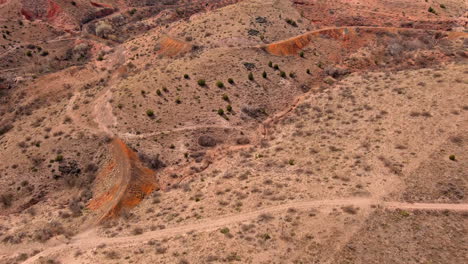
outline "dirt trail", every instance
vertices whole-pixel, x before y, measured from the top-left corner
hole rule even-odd
[[[234,130],[237,129],[241,129],[244,127],[236,126],[230,126],[228,122],[227,124],[209,125],[197,125],[185,126],[169,130],[153,132],[149,133],[138,134],[126,133],[121,133],[120,132],[119,137],[123,138],[132,139],[143,139],[149,137],[178,132],[197,130],[204,129],[230,129]]]
[[[144,242],[153,239],[159,239],[164,237],[180,235],[193,231],[200,232],[212,231],[225,226],[254,219],[263,214],[269,214],[283,211],[292,208],[305,210],[320,207],[355,206],[368,208],[372,205],[377,205],[384,208],[393,209],[416,210],[441,210],[468,211],[468,204],[440,204],[418,203],[381,202],[370,199],[356,198],[347,198],[349,199],[325,200],[300,201],[289,203],[263,208],[253,211],[237,214],[227,215],[217,218],[209,219],[205,219],[199,222],[145,233],[141,235],[133,236],[106,238],[99,237],[95,234],[95,230],[90,230],[75,237],[65,244],[63,244],[47,249],[27,260],[23,263],[35,263],[40,257],[44,257],[61,252],[71,252],[71,249],[84,251],[96,247],[100,244],[105,244],[110,247],[129,246]]]

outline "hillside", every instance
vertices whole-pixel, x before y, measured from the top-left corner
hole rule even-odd
[[[44,0],[0,0],[0,161],[0,263],[436,263],[462,263],[468,261],[466,249],[468,173],[467,161],[468,109],[468,15],[465,1],[410,1],[234,0],[212,1],[201,0],[133,1],[120,0],[78,1]]]

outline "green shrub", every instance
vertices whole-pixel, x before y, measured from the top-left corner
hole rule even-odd
[[[299,56],[303,58],[304,56],[304,52],[302,50],[299,54]]]
[[[149,109],[146,111],[147,116],[150,117],[154,117],[154,111]]]
[[[229,101],[229,98],[227,94],[223,94],[222,98],[223,98],[224,101]]]
[[[228,234],[230,232],[229,228],[226,227],[221,229],[220,228],[220,232],[223,234]]]
[[[60,154],[56,156],[55,161],[57,162],[59,162],[63,161],[63,155],[60,155]]]
[[[163,91],[167,93],[168,91],[167,87],[163,87]]]
[[[282,78],[286,78],[286,74],[283,70],[282,72],[281,70],[280,75]]]
[[[229,78],[228,81],[228,83],[232,85],[233,83],[234,85],[234,80],[231,78]]]
[[[221,109],[218,109],[217,113],[219,114],[217,115],[223,116],[224,114],[224,110],[220,108]]]
[[[248,79],[251,81],[255,80],[254,79],[253,73],[251,71],[248,76]]]
[[[220,81],[218,81],[217,80],[216,85],[218,88],[223,88],[224,87],[224,83]]]
[[[437,14],[437,12],[435,11],[436,10],[431,7],[429,7],[428,12],[435,14]]]
[[[269,61],[268,65],[270,68],[274,66],[273,65],[272,61]]]
[[[273,68],[276,70],[280,69],[279,68],[279,65],[277,64],[275,64]]]
[[[310,69],[308,69],[307,68],[306,73],[310,75],[311,73]]]
[[[184,79],[189,79],[189,75],[188,74],[184,74]]]
[[[446,6],[444,4],[440,4],[440,6],[442,9],[446,9]]]
[[[197,80],[199,81],[197,82],[199,86],[205,86],[206,85],[206,81],[203,79],[199,79],[201,80]]]
[[[28,57],[32,57],[32,52],[31,51],[27,51],[26,54]]]
[[[290,74],[289,72],[289,77],[291,78],[295,78],[295,73],[291,72]]]
[[[288,18],[288,19],[285,20],[287,23],[294,27],[298,27],[297,23],[293,20]]]
[[[455,155],[450,155],[449,158],[450,160],[455,161],[456,159]]]
[[[227,105],[226,109],[228,112],[232,112],[233,109],[231,105]]]
[[[162,94],[161,90],[157,89],[156,92],[157,95],[159,96],[163,95]]]
[[[266,79],[267,77],[267,73],[265,71],[262,73],[262,77]]]
[[[181,104],[181,99],[180,98],[176,98],[175,102],[177,103],[175,104]]]
[[[292,159],[291,158],[288,162],[288,164],[292,166],[293,165],[295,164],[295,161]]]

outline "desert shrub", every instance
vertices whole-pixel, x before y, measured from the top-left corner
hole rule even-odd
[[[43,51],[41,54],[41,56],[45,56],[44,57],[49,55],[49,52],[47,51]]]
[[[437,14],[434,8],[430,7],[428,8],[428,12],[435,14]]]
[[[229,98],[227,94],[223,94],[222,99],[225,101],[229,101]]]
[[[251,71],[248,76],[248,79],[251,81],[255,80],[254,79],[253,73]]]
[[[13,128],[13,124],[12,126],[11,122],[2,122],[4,123],[0,123],[0,136],[4,135],[5,134]]]
[[[310,75],[311,73],[310,69],[306,69],[306,73]]]
[[[150,117],[154,117],[154,111],[150,109],[149,108],[146,112],[147,116]]]
[[[299,56],[303,58],[304,56],[304,52],[302,50],[299,54]]]
[[[181,99],[180,98],[176,98],[175,102],[177,103],[175,104],[181,104]]]
[[[216,146],[217,142],[215,138],[211,137],[212,136],[203,135],[198,138],[198,144],[203,147],[212,147]]]
[[[220,108],[221,109],[218,109],[217,113],[219,114],[217,115],[223,116],[224,114],[224,110]]]
[[[184,79],[189,79],[189,75],[188,74],[184,74]]]
[[[144,232],[142,228],[138,227],[137,227],[133,229],[132,234],[135,235],[140,235],[144,233],[142,232]]]
[[[279,70],[279,66],[280,65],[276,64],[273,66],[274,70]]]
[[[262,77],[266,79],[267,77],[267,73],[265,71],[262,73]]]
[[[96,35],[103,38],[106,38],[113,30],[112,26],[106,22],[102,21],[100,21],[96,27]]]
[[[295,73],[291,72],[289,74],[290,79],[291,78],[295,78]]]
[[[449,158],[450,160],[455,161],[456,159],[455,155],[450,155]]]
[[[233,83],[234,85],[234,80],[231,78],[229,78],[228,81],[228,83],[232,85]]]
[[[34,235],[35,240],[42,242],[44,242],[55,236],[60,235],[65,233],[65,229],[63,227],[59,222],[54,221],[49,223],[44,227],[37,230],[36,231]]]
[[[440,8],[445,9],[446,9],[446,6],[444,4],[440,4]]]
[[[273,62],[271,61],[269,61],[268,65],[270,68],[273,67]]]
[[[224,83],[220,81],[218,81],[217,80],[216,85],[218,88],[223,88],[224,87]]]
[[[201,80],[197,80],[199,81],[197,82],[199,86],[205,86],[206,85],[206,81],[203,79],[199,79]]]
[[[289,25],[290,25],[294,27],[298,27],[297,23],[293,20],[288,18],[285,20]]]
[[[231,105],[227,105],[226,109],[228,112],[232,112],[233,109]]]
[[[4,206],[2,207],[7,208],[11,206],[13,201],[13,195],[10,193],[0,194],[0,203]]]
[[[281,70],[280,75],[282,78],[286,78],[286,74],[283,70],[282,72]]]
[[[156,92],[157,95],[159,96],[163,95],[162,94],[161,90],[157,89]]]
[[[220,229],[220,231],[222,234],[226,234],[230,232],[229,228],[225,227],[225,228]]]
[[[32,57],[32,52],[31,51],[27,51],[26,54],[28,57]]]

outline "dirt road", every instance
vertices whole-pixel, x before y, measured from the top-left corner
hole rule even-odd
[[[186,234],[188,232],[207,232],[236,223],[243,222],[257,218],[263,214],[270,214],[286,210],[292,208],[305,210],[320,207],[352,206],[369,208],[372,205],[390,209],[419,210],[441,210],[468,211],[468,204],[441,204],[419,203],[381,202],[370,199],[353,198],[348,199],[324,200],[300,201],[262,208],[257,210],[238,214],[226,215],[218,218],[206,219],[198,222],[145,233],[141,235],[109,238],[98,237],[94,229],[84,232],[73,238],[69,242],[53,247],[47,249],[27,260],[23,263],[35,263],[39,258],[49,256],[61,252],[70,252],[78,250],[83,251],[97,247],[100,243],[115,248],[122,246],[136,245],[152,239],[159,239],[167,237]]]

